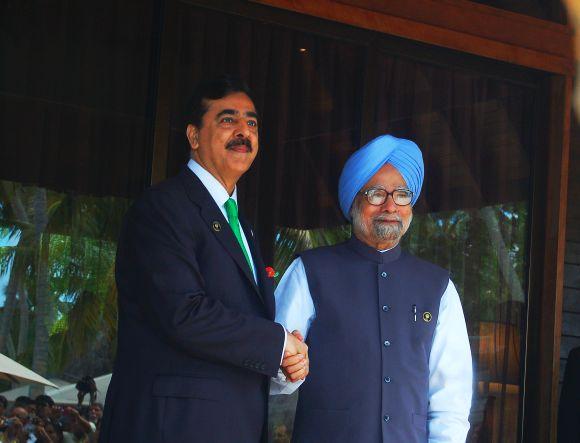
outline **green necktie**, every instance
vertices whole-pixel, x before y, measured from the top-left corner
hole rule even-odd
[[[241,234],[240,230],[240,226],[238,216],[238,211],[236,202],[231,198],[224,204],[230,226],[240,246],[248,264],[251,272],[253,272],[253,268],[249,254],[244,245]]]

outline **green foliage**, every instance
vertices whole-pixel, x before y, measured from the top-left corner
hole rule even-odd
[[[48,222],[42,235],[49,235],[48,266],[50,310],[48,321],[49,341],[49,372],[60,374],[67,366],[84,357],[86,351],[95,347],[98,340],[107,341],[112,355],[116,335],[117,305],[114,277],[115,242],[124,215],[130,204],[129,200],[111,197],[100,198],[46,191],[46,217]],[[34,336],[36,279],[35,272],[40,237],[33,230],[35,213],[33,208],[34,196],[38,189],[9,182],[0,182],[0,217],[0,234],[5,242],[9,238],[18,240],[17,246],[0,246],[0,274],[17,273],[19,278],[18,299],[27,295],[29,320],[26,331],[20,331],[20,305],[12,317],[7,345],[15,348],[19,335],[26,339],[25,351],[16,357],[19,361],[30,366],[36,337]],[[19,265],[15,265],[15,256],[20,258]]]
[[[350,224],[336,227],[307,230],[288,228],[279,228],[277,232],[275,240],[274,267],[278,273],[277,282],[284,273],[287,268],[298,254],[302,251],[318,247],[333,245],[345,241],[350,238],[351,232]]]
[[[30,366],[35,342],[34,325],[36,318],[36,269],[42,235],[49,235],[48,263],[50,310],[48,322],[49,337],[49,372],[59,374],[74,362],[84,358],[87,351],[106,343],[111,357],[116,346],[117,294],[114,279],[115,242],[124,215],[130,204],[128,200],[111,197],[99,198],[46,191],[46,227],[40,238],[35,229],[33,202],[38,189],[9,182],[0,182],[0,236],[5,242],[9,238],[14,246],[0,246],[0,275],[18,274],[18,298],[27,296],[25,316],[17,302],[5,340],[5,348],[15,355],[20,347],[18,361]],[[518,202],[484,208],[415,215],[409,231],[402,240],[403,249],[448,269],[461,297],[471,335],[477,335],[479,321],[514,321],[505,317],[505,304],[511,301],[525,305],[527,274],[528,208],[526,203]],[[279,273],[278,280],[298,253],[304,250],[346,241],[351,235],[350,225],[329,228],[305,230],[282,227],[278,229],[275,241],[274,267]]]

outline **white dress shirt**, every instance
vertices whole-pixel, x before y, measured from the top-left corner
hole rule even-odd
[[[187,165],[190,170],[197,176],[208,191],[229,224],[229,221],[225,207],[225,203],[231,198],[237,203],[237,187],[235,187],[231,196],[221,183],[209,172],[193,159],[190,159]],[[244,246],[250,258],[251,266],[254,279],[257,283],[257,276],[254,261],[243,229],[238,220],[239,229]]]
[[[237,203],[237,186],[235,187],[231,197],[223,185],[209,172],[193,159],[190,159],[187,165],[190,170],[196,175],[210,194],[227,221],[229,222],[225,207],[225,203],[231,198]],[[242,240],[250,259],[252,271],[255,282],[257,282],[257,275],[253,258],[243,229],[238,220],[239,228]],[[283,358],[287,338],[285,333],[281,361]]]
[[[472,395],[472,360],[465,321],[458,293],[450,279],[448,285],[440,301],[439,313],[429,360],[429,400],[428,419],[429,443],[456,442],[465,442],[469,426],[468,420]],[[311,324],[317,318],[302,259],[297,257],[289,267],[280,282],[275,292],[276,304],[276,321],[282,324],[288,331],[299,330],[306,340]],[[302,382],[293,383],[286,381],[280,371],[278,377],[272,379],[270,391],[271,395],[282,394],[290,394],[296,390]]]

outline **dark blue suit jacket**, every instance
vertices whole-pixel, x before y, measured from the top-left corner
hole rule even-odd
[[[272,282],[268,279],[252,230],[241,220],[259,276],[256,283],[229,224],[202,183],[187,167],[178,175],[145,192],[127,214],[118,245],[116,266],[119,312],[118,349],[113,375],[107,395],[100,442],[126,443],[133,442],[259,442],[266,434],[267,405],[269,377],[277,375],[284,341],[284,329],[273,321],[275,307]]]

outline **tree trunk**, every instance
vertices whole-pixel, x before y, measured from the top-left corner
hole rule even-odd
[[[518,276],[502,235],[497,215],[491,207],[485,207],[480,209],[480,215],[484,222],[487,228],[491,242],[497,249],[498,262],[501,273],[510,290],[510,299],[516,301],[524,303],[526,299],[523,286]],[[501,302],[506,300],[498,300]]]
[[[48,265],[49,253],[50,234],[43,232],[48,224],[46,190],[38,188],[34,198],[34,221],[37,250],[36,275],[35,318],[35,337],[33,355],[32,370],[44,376],[47,372],[48,366],[49,343],[48,330],[50,311],[50,303]]]
[[[30,311],[29,312],[28,298],[27,291],[21,286],[19,290],[19,304],[20,314],[19,331],[17,353],[18,356],[23,355],[26,351],[28,343],[28,334]]]

